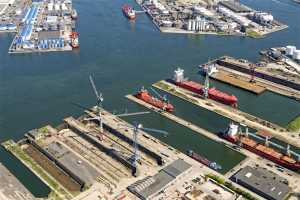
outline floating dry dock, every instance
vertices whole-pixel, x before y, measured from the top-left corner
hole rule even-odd
[[[69,117],[64,119],[64,123],[55,128],[49,125],[42,128],[29,131],[25,136],[25,138],[16,143],[10,140],[2,144],[3,146],[14,155],[52,189],[52,196],[56,196],[59,199],[79,199],[84,200],[92,199],[99,196],[105,199],[116,199],[120,198],[133,200],[138,198],[155,199],[176,196],[184,197],[188,193],[193,194],[194,189],[199,190],[199,186],[204,187],[202,184],[195,185],[195,179],[199,179],[206,183],[204,176],[213,172],[212,170],[173,148],[144,132],[140,131],[138,135],[138,141],[139,157],[138,162],[135,166],[132,161],[133,151],[133,130],[125,127],[132,126],[118,117],[102,109],[101,110],[103,126],[103,130],[99,127],[98,120],[87,120],[96,116],[96,109],[85,110],[85,115],[78,118]],[[230,196],[229,200],[236,198],[235,193],[221,186],[215,185],[214,187],[220,188]],[[206,196],[210,196],[214,194],[202,188],[202,193]],[[193,189],[187,189],[183,182],[194,185]],[[223,177],[220,173],[219,176]]]
[[[152,85],[159,89],[169,93],[182,99],[190,102],[198,106],[228,118],[239,123],[245,124],[247,126],[256,130],[261,133],[266,133],[266,135],[270,135],[289,144],[291,144],[299,148],[300,148],[300,141],[295,137],[293,133],[289,132],[284,128],[257,117],[241,111],[219,103],[209,99],[204,99],[198,95],[185,89],[179,87],[166,81],[160,81]]]
[[[219,68],[218,72],[211,75],[209,76],[212,78],[225,83],[241,88],[248,91],[256,94],[260,94],[264,92],[266,89],[266,88],[256,83],[251,83],[249,78],[243,78],[243,77],[233,73],[227,72],[229,71],[221,70]]]
[[[233,58],[228,56],[224,56],[212,62],[220,72],[226,76],[219,76],[217,71],[216,75],[212,74],[212,77],[221,81],[225,81],[229,77],[240,80],[244,82],[248,85],[253,75],[255,83],[249,86],[253,91],[253,88],[258,86],[266,89],[272,92],[292,98],[296,100],[300,100],[300,74],[291,73],[287,71],[280,70],[281,64],[269,62],[268,63],[262,62],[258,64],[252,63],[246,60]],[[238,85],[233,83],[229,83],[238,87],[242,87],[242,85]]]

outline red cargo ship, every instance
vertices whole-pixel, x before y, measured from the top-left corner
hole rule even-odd
[[[287,168],[294,171],[298,171],[300,168],[300,157],[298,158],[299,160],[297,161],[290,156],[286,155],[283,154],[273,148],[267,146],[263,144],[259,143],[252,139],[246,136],[239,133],[239,126],[232,123],[231,123],[228,128],[222,135],[223,138],[235,144],[239,144],[240,145],[244,148],[252,152],[273,162],[277,164]]]
[[[174,110],[174,109],[173,105],[167,102],[165,102],[161,100],[150,95],[148,91],[146,89],[142,88],[138,93],[134,95],[137,98],[143,100],[143,101],[152,105],[156,107],[169,112],[173,112]]]
[[[128,19],[133,20],[136,18],[135,10],[131,7],[128,5],[126,4],[122,6],[122,10],[124,14]]]
[[[215,162],[213,162],[202,156],[201,156],[193,151],[192,150],[188,150],[187,153],[187,155],[199,162],[215,170],[220,170],[222,169],[221,165],[220,165]]]
[[[181,87],[188,90],[201,95],[204,95],[204,86],[198,83],[191,81],[188,80],[184,78],[184,70],[179,68],[178,69],[174,71],[174,76],[173,80],[177,86]],[[215,88],[209,88],[208,91],[208,98],[233,107],[237,107],[237,99],[234,95],[230,95],[220,91]]]

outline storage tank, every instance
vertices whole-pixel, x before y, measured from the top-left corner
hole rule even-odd
[[[286,46],[286,55],[292,56],[293,54],[296,49],[296,47],[294,46]]]
[[[190,20],[188,20],[187,30],[190,31],[191,31],[192,27],[192,21]]]
[[[294,50],[293,55],[293,59],[298,60],[296,61],[300,61],[300,50]]]
[[[200,21],[196,20],[195,21],[196,26],[195,24],[195,30],[198,31],[199,31],[199,22]]]
[[[192,20],[192,29],[190,30],[195,31],[196,25],[196,21],[194,20]]]

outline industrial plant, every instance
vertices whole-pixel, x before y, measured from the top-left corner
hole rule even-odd
[[[9,18],[10,20],[4,23],[0,24],[0,28],[2,32],[17,32],[9,49],[9,53],[27,53],[38,52],[61,51],[68,51],[79,47],[78,33],[76,31],[76,25],[77,13],[72,5],[72,1],[68,0],[62,1],[51,1],[46,0],[44,1],[22,2],[9,2],[9,4],[16,4],[15,8]],[[4,7],[2,13],[6,10],[12,10],[11,6],[7,7]],[[2,14],[2,18],[7,14]]]
[[[142,2],[137,1],[152,19],[154,23],[162,32],[175,33],[198,34],[236,35],[239,36],[248,36],[256,38],[261,37],[267,34],[287,28],[287,26],[276,20],[271,13],[261,11],[257,11],[242,4],[242,3],[234,1],[198,1],[194,3],[182,1],[171,2],[162,0],[147,0]]]

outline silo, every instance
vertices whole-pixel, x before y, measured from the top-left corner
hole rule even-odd
[[[188,24],[187,29],[189,31],[191,31],[192,27],[192,21],[190,20],[188,20]]]
[[[296,50],[296,47],[294,46],[286,46],[286,55],[292,56],[294,51]]]
[[[199,20],[195,20],[195,30],[198,31],[199,31]]]
[[[300,61],[300,50],[294,50],[293,55],[293,59],[298,60],[296,61]]]
[[[196,21],[194,20],[192,20],[192,29],[190,30],[195,31],[196,23]]]

